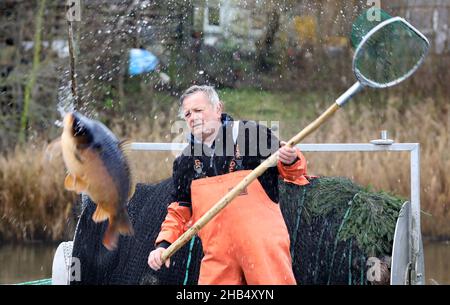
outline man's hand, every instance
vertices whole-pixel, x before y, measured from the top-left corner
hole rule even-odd
[[[163,252],[164,252],[165,248],[161,247],[160,247],[150,252],[148,259],[148,264],[150,267],[151,268],[156,271],[160,269],[163,264],[161,257]],[[165,265],[168,269],[170,265],[170,258],[168,258],[165,263]]]
[[[291,148],[287,146],[286,147],[286,142],[282,141],[280,143],[281,147],[279,150],[279,159],[283,164],[288,165],[292,165],[295,161],[297,158],[297,153],[295,148]]]

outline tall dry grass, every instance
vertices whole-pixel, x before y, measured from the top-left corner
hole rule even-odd
[[[388,98],[386,108],[376,110],[356,104],[350,104],[305,141],[319,143],[355,142],[366,143],[378,137],[380,129],[387,129],[395,142],[417,142],[421,144],[421,208],[428,214],[422,214],[422,231],[424,235],[436,238],[450,238],[450,157],[449,151],[450,118],[447,104],[429,98],[408,107],[402,107],[400,98]],[[6,240],[22,240],[39,239],[56,240],[67,237],[67,223],[77,197],[63,189],[63,182],[65,173],[61,159],[55,158],[49,163],[44,161],[44,148],[30,145],[0,157],[0,237]],[[379,190],[384,190],[408,198],[410,193],[409,153],[384,153],[305,153],[309,163],[309,173],[317,175],[338,176],[348,176],[363,185],[370,185]],[[111,123],[113,131],[122,138],[126,137],[133,141],[146,142],[171,142],[179,135],[171,132],[171,121],[166,118],[140,119],[131,122],[115,121]],[[150,183],[159,181],[170,176],[174,154],[170,152],[131,152],[131,160],[134,174],[138,182]],[[298,121],[281,121],[281,138],[285,139],[297,132],[309,122],[305,118]],[[177,112],[173,109],[169,117],[175,118]],[[323,111],[323,106],[317,106],[317,112]]]
[[[76,197],[63,189],[64,173],[64,167],[61,157],[53,159],[51,163],[47,161],[44,152],[44,147],[37,147],[32,145],[22,148],[18,148],[0,157],[0,240],[13,241],[59,240],[68,236],[73,228],[71,221],[72,217],[72,210]]]
[[[18,146],[13,150],[0,156],[0,241],[12,241],[16,242],[29,241],[56,241],[72,238],[77,214],[80,210],[79,196],[64,189],[64,180],[66,173],[60,150],[54,147],[49,150],[41,141],[39,145],[29,143],[25,146]],[[154,183],[170,176],[172,164],[174,157],[173,153],[155,153],[131,152],[131,160],[135,181],[143,183]],[[128,139],[132,141],[151,142],[170,142],[170,138],[165,135],[166,126],[170,121],[144,119],[134,124],[125,123],[121,121],[113,121],[112,129],[119,137]]]
[[[450,122],[450,117],[447,100],[440,101],[430,98],[425,99],[417,103],[412,103],[407,107],[399,107],[401,99],[392,97],[388,99],[386,108],[373,111],[357,106],[351,106],[340,112],[326,125],[304,142],[353,142],[366,143],[373,139],[379,138],[379,131],[384,129],[390,131],[390,137],[397,142],[408,143],[420,143],[421,165],[421,196],[422,222],[422,231],[424,235],[433,238],[450,238],[450,232]],[[363,185],[370,185],[379,190],[385,190],[409,199],[410,192],[410,159],[408,153],[390,152],[370,153],[305,153],[309,163],[310,173],[321,175],[336,175],[349,177]]]

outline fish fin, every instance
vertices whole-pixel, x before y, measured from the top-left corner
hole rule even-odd
[[[110,251],[112,251],[116,249],[118,244],[119,234],[113,219],[109,218],[109,223],[102,242],[105,247]]]
[[[117,219],[117,227],[120,234],[129,236],[134,235],[134,231],[131,223],[127,213],[126,211],[123,211]]]
[[[102,208],[100,205],[97,205],[97,207],[92,217],[92,220],[97,223],[102,222],[109,218],[109,213],[103,209]]]
[[[65,188],[70,191],[74,191],[79,194],[86,192],[87,188],[87,183],[85,182],[80,178],[74,175],[70,174],[68,174],[65,179],[64,184]]]
[[[119,147],[124,153],[128,153],[131,149],[132,141],[129,139],[125,139],[119,142]]]
[[[85,181],[78,177],[76,177],[75,185],[75,189],[76,193],[81,194],[81,193],[85,193],[87,190],[87,183]]]
[[[127,139],[120,141],[119,146],[120,149],[123,153],[125,157],[127,165],[127,169],[129,173],[130,179],[130,188],[128,196],[128,200],[130,200],[133,196],[135,191],[136,183],[135,184],[136,179],[133,173],[134,171],[132,170],[130,162],[129,163],[130,157],[131,147],[132,141],[128,139]]]
[[[129,201],[132,198],[135,192],[136,188],[136,184],[134,182],[134,177],[131,177],[130,188],[128,199]]]
[[[65,179],[64,184],[65,189],[69,191],[75,191],[75,179],[73,175],[72,174],[68,174]]]

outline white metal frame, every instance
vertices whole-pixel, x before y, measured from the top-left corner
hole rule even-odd
[[[410,245],[411,269],[412,267],[411,278],[411,284],[423,284],[423,274],[418,272],[419,256],[421,238],[420,215],[420,143],[395,143],[388,145],[384,145],[365,143],[327,143],[325,144],[300,144],[296,146],[303,152],[381,152],[392,151],[403,152],[407,151],[410,152],[410,192],[411,212],[409,216],[410,220],[410,237],[409,241]],[[142,151],[182,151],[187,145],[187,143],[142,143],[136,142],[131,145],[131,150]]]

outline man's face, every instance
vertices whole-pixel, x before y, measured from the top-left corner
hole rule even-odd
[[[183,102],[183,114],[189,128],[192,134],[198,139],[204,139],[215,132],[218,127],[218,123],[220,123],[221,111],[221,107],[213,107],[209,101],[206,95],[202,92],[197,92],[185,98]]]

